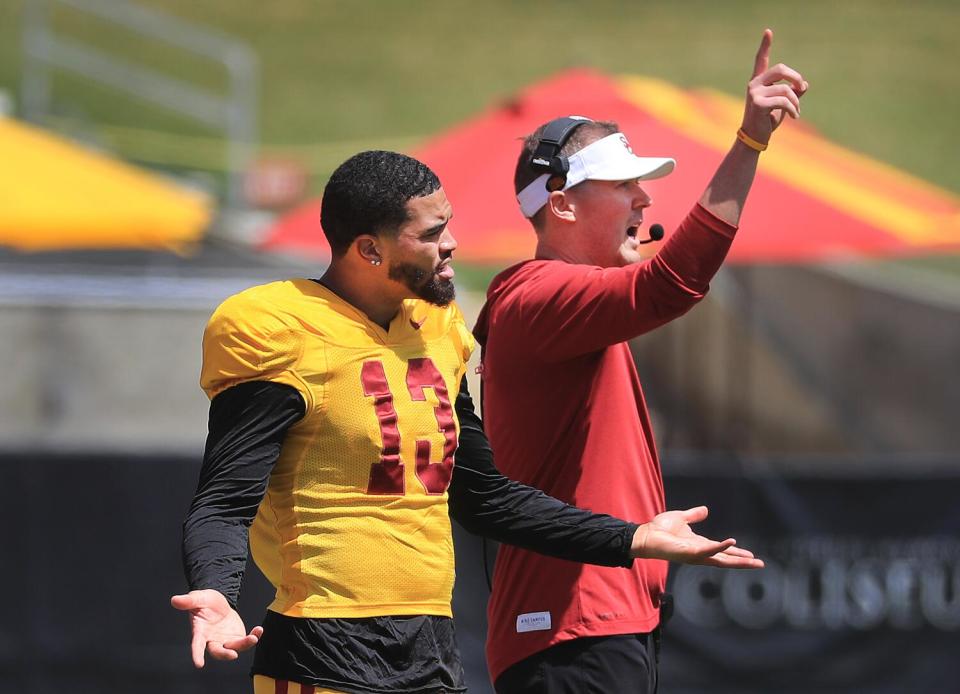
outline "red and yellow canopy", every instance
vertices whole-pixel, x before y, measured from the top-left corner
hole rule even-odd
[[[576,114],[618,122],[639,156],[668,156],[677,159],[677,168],[669,177],[644,183],[655,201],[645,218],[663,224],[669,234],[700,196],[714,171],[734,141],[742,113],[742,101],[711,90],[688,91],[656,79],[632,75],[613,78],[588,70],[570,70],[529,88],[512,101],[497,106],[435,138],[413,153],[438,173],[456,214],[451,227],[459,242],[457,259],[504,264],[532,255],[534,234],[518,210],[511,181],[521,138],[556,116]],[[886,165],[829,142],[801,122],[786,122],[775,134],[769,149],[761,155],[760,168],[729,259],[734,262],[794,262],[820,260],[838,256],[916,254],[943,248],[960,249],[960,197]],[[319,228],[319,201],[312,201],[281,221],[265,239],[264,247],[328,253]]]

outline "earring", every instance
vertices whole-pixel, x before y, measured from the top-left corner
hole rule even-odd
[[[381,265],[381,261],[382,262],[380,259],[375,259],[370,261],[372,265],[377,266]]]

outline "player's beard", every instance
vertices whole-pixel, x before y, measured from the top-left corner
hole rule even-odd
[[[388,271],[388,277],[393,280],[401,282],[407,287],[418,297],[432,304],[443,307],[451,303],[455,297],[455,287],[452,280],[447,280],[440,278],[436,269],[427,279],[427,273],[413,264],[405,263],[390,264]]]

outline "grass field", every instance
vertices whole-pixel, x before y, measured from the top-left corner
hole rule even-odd
[[[251,43],[262,61],[262,142],[267,147],[307,146],[332,145],[394,140],[407,144],[453,124],[529,83],[567,66],[588,65],[613,73],[634,72],[664,77],[684,86],[712,86],[734,94],[741,93],[759,36],[765,25],[775,29],[774,57],[801,68],[813,86],[804,104],[804,117],[833,139],[908,170],[954,191],[960,191],[960,169],[954,164],[960,138],[960,75],[955,35],[960,23],[960,3],[948,0],[860,0],[777,3],[748,1],[590,2],[419,0],[409,2],[361,0],[306,0],[265,3],[252,0],[140,0],[144,4],[225,32]],[[59,111],[108,124],[203,135],[194,125],[71,77],[58,76],[55,93]],[[162,45],[130,40],[101,23],[62,8],[53,14],[58,29],[111,46],[116,52],[211,85],[224,81],[213,66],[176,57]],[[0,86],[15,91],[20,77],[18,18],[24,0],[0,2]]]
[[[687,87],[711,86],[735,95],[742,92],[761,31],[766,25],[775,29],[774,58],[801,68],[813,87],[803,105],[803,116],[825,135],[849,147],[898,166],[954,192],[960,192],[960,170],[955,160],[960,148],[960,56],[955,37],[960,21],[960,4],[954,0],[866,0],[783,2],[686,0],[637,2],[544,0],[469,2],[465,0],[288,0],[266,3],[253,0],[140,0],[143,4],[227,33],[251,44],[262,63],[261,140],[265,150],[299,153],[313,173],[312,188],[318,190],[333,167],[352,152],[366,147],[413,148],[418,141],[471,115],[533,81],[570,66],[587,65],[612,73],[640,73],[658,76]],[[67,119],[112,126],[113,143],[130,157],[155,161],[174,149],[203,169],[220,167],[220,146],[210,133],[162,109],[147,106],[73,77],[59,74],[55,81],[56,108]],[[214,66],[174,55],[162,44],[126,38],[108,25],[60,7],[53,14],[58,30],[93,41],[117,53],[214,87],[226,81]],[[18,16],[25,0],[4,0],[0,5],[0,87],[16,93],[20,71]]]

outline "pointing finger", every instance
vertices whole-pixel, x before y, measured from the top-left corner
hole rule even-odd
[[[758,51],[755,58],[755,62],[752,77],[757,77],[768,69],[769,62],[769,55],[772,42],[773,32],[768,27],[764,32]]]

